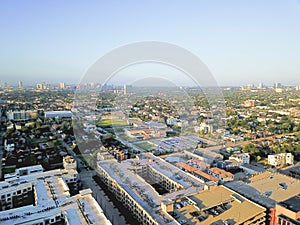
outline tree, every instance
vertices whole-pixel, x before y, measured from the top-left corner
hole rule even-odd
[[[259,162],[261,160],[261,156],[257,155],[256,157],[256,161]]]
[[[254,146],[255,145],[251,143],[246,145],[245,145],[242,150],[244,153],[255,154],[259,153],[259,150]]]

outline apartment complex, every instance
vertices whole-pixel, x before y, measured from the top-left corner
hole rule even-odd
[[[18,121],[25,121],[35,118],[37,118],[38,115],[36,111],[28,111],[22,110],[20,111],[8,111],[7,114],[7,118],[8,120],[17,122]]]
[[[124,161],[120,163],[114,159],[105,161],[98,162],[98,166],[97,171],[99,175],[111,191],[116,195],[117,199],[126,206],[142,225],[151,225],[178,224],[178,222],[166,212],[167,205],[171,204],[180,196],[191,195],[203,190],[205,184],[203,181],[191,175],[185,173],[180,169],[153,155],[148,153],[139,155],[137,159],[132,159]]]
[[[21,168],[16,171],[16,176],[8,177],[6,175],[6,179],[0,183],[1,196],[0,207],[3,210],[7,210],[22,206],[27,202],[30,203],[32,202],[32,195],[34,195],[38,183],[43,180],[48,184],[54,187],[61,186],[67,186],[68,188],[66,188],[69,192],[69,188],[71,188],[74,190],[78,190],[78,174],[76,170],[72,170],[60,169],[43,172],[44,171],[40,171],[40,166],[29,167]],[[32,172],[36,170],[38,172]]]
[[[279,166],[292,165],[294,162],[294,155],[293,157],[292,153],[279,153],[281,154],[268,155],[268,164],[276,167]]]
[[[108,221],[99,205],[92,196],[92,191],[88,189],[80,191],[77,195],[71,197],[69,185],[77,181],[77,172],[72,169],[68,170],[64,169],[44,172],[38,172],[7,178],[4,182],[0,182],[1,200],[0,223],[2,225],[45,225],[49,224],[62,225],[83,225],[96,224],[111,225],[110,221]],[[29,167],[27,171],[32,171]]]

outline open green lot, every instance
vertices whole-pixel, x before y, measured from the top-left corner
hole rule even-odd
[[[98,126],[101,127],[119,126],[123,126],[127,125],[127,120],[119,119],[106,119],[99,122],[95,124]]]
[[[30,140],[31,145],[32,144],[36,144],[45,143],[50,140],[48,139],[50,138],[43,138],[37,139],[39,138],[34,138]]]
[[[143,141],[145,142],[140,142],[133,144],[140,148],[144,149],[145,150],[151,150],[157,146],[147,141]]]

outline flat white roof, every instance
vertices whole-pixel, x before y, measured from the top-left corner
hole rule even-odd
[[[33,185],[35,190],[37,207],[32,205],[8,210],[0,212],[0,224],[3,225],[22,224],[29,225],[34,223],[43,222],[45,218],[59,216],[65,212],[66,212],[66,217],[70,225],[85,225],[89,224],[87,221],[93,222],[93,224],[106,225],[111,225],[110,221],[105,216],[101,208],[92,196],[92,191],[89,189],[80,191],[78,195],[70,197],[69,189],[63,178],[71,178],[77,175],[77,170],[70,170],[58,169],[56,170],[42,172],[38,172],[31,174],[7,179],[0,183],[1,194],[8,191],[12,192],[17,189],[30,187]]]
[[[174,223],[173,218],[166,214],[159,211],[161,202],[164,201],[174,200],[181,196],[190,195],[203,190],[204,185],[203,181],[184,172],[178,168],[170,164],[158,157],[146,153],[139,155],[139,160],[134,159],[123,161],[120,163],[115,159],[98,162],[98,165],[102,168],[133,198],[160,224],[170,224]],[[160,196],[155,189],[141,177],[133,172],[135,165],[140,166],[145,165],[149,165],[160,173],[168,177],[179,184],[181,184],[184,188],[178,191],[174,191]]]

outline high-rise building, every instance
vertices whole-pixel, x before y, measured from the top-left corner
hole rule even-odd
[[[125,96],[126,94],[127,88],[125,84],[124,87],[123,92]]]
[[[23,88],[23,84],[22,81],[19,81],[18,84],[18,88],[21,89]]]
[[[60,89],[65,89],[65,84],[66,83],[62,82],[60,84]]]
[[[275,90],[276,89],[281,88],[284,86],[280,83],[276,82],[274,85]]]
[[[43,90],[47,89],[47,87],[45,83],[39,83],[41,84],[37,84],[36,87],[38,90]]]
[[[131,92],[132,90],[132,85],[126,85],[125,83],[123,90],[124,95],[125,95]]]
[[[248,84],[247,87],[248,90],[250,90],[254,88],[254,85],[252,84]]]

